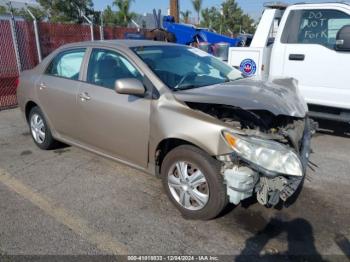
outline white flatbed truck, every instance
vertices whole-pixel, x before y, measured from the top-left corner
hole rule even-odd
[[[233,47],[229,49],[228,63],[242,71],[244,75],[264,80],[285,77],[294,77],[298,82],[299,90],[309,105],[310,115],[314,117],[350,123],[350,5],[345,3],[296,4],[288,6],[280,3],[276,4],[267,4],[249,47]]]

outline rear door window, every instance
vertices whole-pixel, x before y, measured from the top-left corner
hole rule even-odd
[[[78,80],[82,63],[85,53],[85,49],[76,49],[72,50],[64,51],[58,54],[51,62],[46,71],[46,74],[54,76],[66,78],[74,80]]]

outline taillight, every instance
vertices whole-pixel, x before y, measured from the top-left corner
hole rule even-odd
[[[16,88],[18,88],[20,83],[19,78],[16,78],[15,83]]]

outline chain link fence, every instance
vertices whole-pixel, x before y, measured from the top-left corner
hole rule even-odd
[[[11,26],[10,20],[0,20],[0,110],[6,108],[12,107],[17,104],[15,92],[16,80],[18,76],[18,70],[16,54],[12,35]]]
[[[110,27],[111,26],[101,28],[98,26],[78,24],[67,24],[42,22],[38,23],[9,18],[0,18],[0,110],[15,107],[17,104],[16,93],[17,81],[21,71],[31,69],[39,63],[40,57],[44,58],[57,48],[65,44],[75,42],[105,39],[105,40],[114,39],[123,39],[127,33],[136,33],[138,29],[132,28]],[[38,33],[36,41],[36,30]],[[93,32],[93,39],[90,33]],[[37,25],[37,30],[34,29]]]
[[[39,28],[39,36],[41,48],[42,56],[44,57],[48,55],[53,51],[59,47],[65,44],[70,43],[84,41],[91,41],[91,34],[89,25],[69,24],[61,24],[45,23],[43,22],[38,24]]]

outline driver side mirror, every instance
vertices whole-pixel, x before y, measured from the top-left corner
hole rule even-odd
[[[338,31],[336,39],[336,50],[339,51],[350,51],[350,25],[345,25]]]
[[[133,78],[124,78],[126,79],[122,79],[116,80],[115,85],[115,91],[120,94],[125,94],[138,96],[142,96],[145,94],[145,90],[144,86],[140,80]]]

